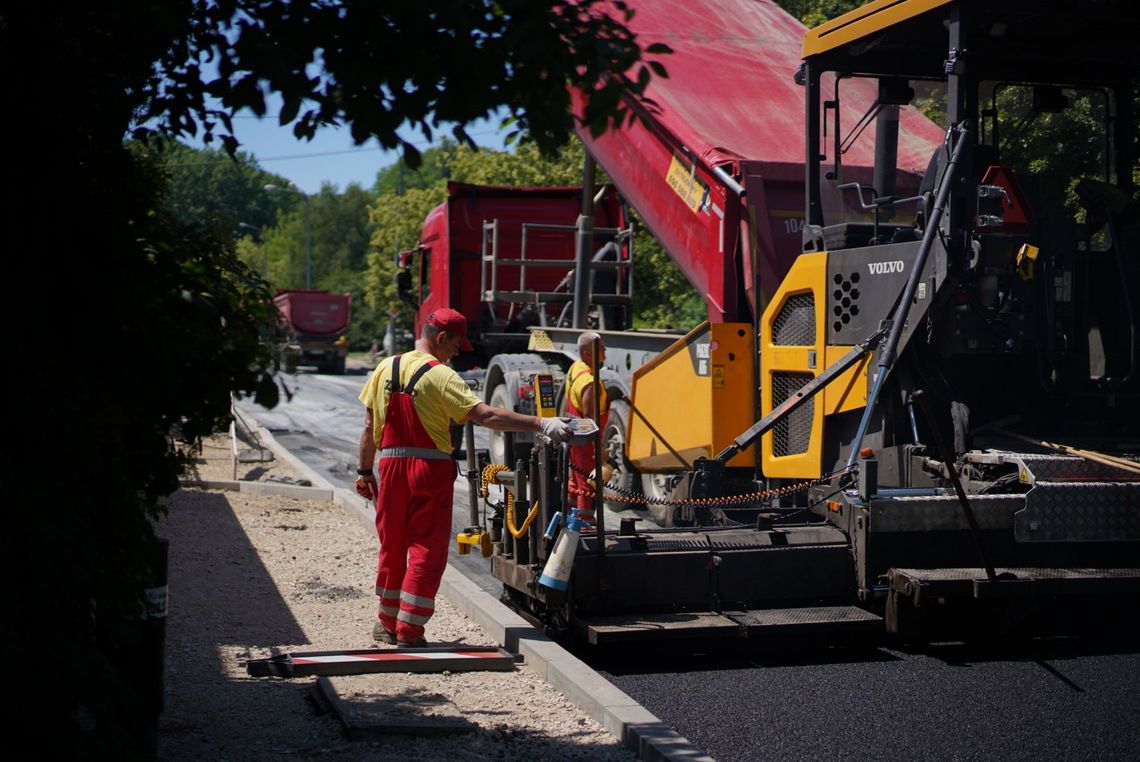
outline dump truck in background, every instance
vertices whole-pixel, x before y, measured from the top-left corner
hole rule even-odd
[[[281,356],[282,364],[287,372],[294,372],[299,365],[315,366],[319,371],[336,374],[344,374],[347,354],[347,343],[344,335],[351,319],[351,293],[333,293],[321,290],[278,289],[274,301],[283,318],[288,332]]]

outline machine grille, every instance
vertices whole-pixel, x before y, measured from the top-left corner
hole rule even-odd
[[[811,292],[790,297],[784,305],[772,324],[772,344],[777,345],[806,346],[814,345],[816,341],[815,312],[814,296]]]
[[[832,293],[832,310],[834,321],[832,327],[835,333],[840,333],[853,319],[859,315],[859,305],[860,291],[858,285],[860,281],[860,276],[858,272],[852,272],[849,276],[837,272],[833,277],[835,287]]]
[[[814,412],[814,397],[804,403],[796,410],[779,421],[773,429],[773,454],[777,457],[803,453],[808,449]],[[776,408],[802,387],[813,379],[813,374],[807,373],[772,372],[772,407]]]

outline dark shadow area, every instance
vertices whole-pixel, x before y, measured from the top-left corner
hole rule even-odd
[[[304,632],[280,594],[223,495],[215,493],[185,490],[172,495],[169,515],[156,525],[156,533],[170,542],[168,638],[176,638],[191,645],[186,658],[216,660],[217,648],[224,645],[255,647],[280,643],[306,644]]]
[[[592,646],[566,641],[561,644],[596,670],[604,674],[615,676],[693,673],[771,667],[785,667],[895,661],[899,657],[882,648],[880,638],[852,637],[802,637],[771,637],[760,640],[728,640],[722,639],[682,640],[649,644],[633,644],[617,646]]]
[[[244,472],[244,474],[239,472],[239,480],[250,481],[256,481],[269,470],[261,466],[257,466]]]
[[[1103,633],[1094,635],[1041,638],[1027,638],[1000,640],[996,639],[962,642],[953,642],[898,646],[901,652],[912,655],[922,655],[937,659],[950,666],[965,666],[976,663],[1017,661],[1070,660],[1087,657],[1117,655],[1140,655],[1140,637],[1134,634]]]

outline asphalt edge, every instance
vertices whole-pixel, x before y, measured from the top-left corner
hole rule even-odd
[[[478,624],[503,647],[524,657],[524,664],[579,707],[646,762],[670,761],[709,762],[713,759],[579,659],[568,652],[501,602],[480,588],[449,563],[442,579],[440,591],[449,602]],[[299,498],[330,501],[345,509],[369,532],[374,531],[374,510],[369,502],[349,489],[336,487],[277,442],[270,432],[256,422],[247,420],[251,429],[270,449],[313,483],[313,488],[268,482],[186,482],[187,486],[271,494]]]

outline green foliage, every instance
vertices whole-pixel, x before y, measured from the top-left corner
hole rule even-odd
[[[149,564],[152,524],[202,435],[223,429],[230,417],[230,393],[250,394],[269,407],[277,400],[267,343],[275,315],[266,286],[242,260],[217,218],[249,212],[253,218],[228,221],[265,225],[261,198],[209,199],[221,180],[204,176],[169,200],[160,167],[125,139],[201,134],[237,152],[229,130],[233,112],[246,106],[263,115],[267,92],[283,97],[282,121],[307,138],[322,124],[349,123],[358,143],[374,136],[386,148],[401,143],[394,131],[408,120],[429,134],[442,123],[464,124],[507,107],[547,150],[568,140],[567,84],[591,90],[590,127],[611,124],[623,114],[603,107],[628,84],[618,75],[641,58],[639,49],[621,23],[587,12],[594,3],[548,6],[524,0],[466,3],[438,0],[413,3],[256,3],[122,0],[111,4],[18,3],[5,8],[0,24],[0,55],[13,131],[21,113],[37,118],[9,142],[36,160],[10,162],[3,250],[12,252],[9,356],[20,372],[6,421],[11,436],[0,464],[11,510],[1,555],[10,587],[3,642],[18,657],[9,676],[24,691],[9,713],[10,743],[49,758],[134,758],[153,755],[156,701],[135,681],[141,594],[163,570]],[[323,194],[313,200],[317,226],[342,239],[328,251],[328,283],[339,282],[367,234],[325,215]],[[60,303],[70,322],[56,333],[46,321]],[[250,189],[255,177],[240,172],[233,184]],[[219,217],[190,223],[199,210]],[[220,76],[203,81],[206,65]],[[241,254],[256,261],[248,241]],[[296,213],[283,198],[274,204]]]
[[[249,233],[274,224],[277,212],[283,201],[266,192],[263,186],[270,184],[285,187],[290,183],[286,178],[262,170],[252,156],[241,151],[232,157],[218,148],[196,149],[178,142],[157,140],[150,143],[132,142],[131,148],[161,165],[169,176],[165,200],[175,218],[184,223],[191,224],[212,220],[223,229],[243,233]],[[287,209],[299,204],[297,198],[288,198]]]
[[[814,27],[865,4],[862,0],[777,0],[777,4],[790,14],[798,19],[809,28]]]
[[[1000,89],[995,100],[999,155],[1003,164],[1013,167],[1021,176],[1031,176],[1037,192],[1054,212],[1066,205],[1069,214],[1079,213],[1079,207],[1074,189],[1082,177],[1106,180],[1105,95],[1100,91],[1063,90],[1069,104],[1063,111],[1056,113],[1036,113],[1033,108],[1033,88],[1029,86],[1011,86]]]
[[[635,213],[634,270],[633,308],[635,329],[653,328],[688,331],[706,319],[707,311],[705,300],[694,288],[657,240],[645,228],[639,217]]]
[[[416,247],[419,240],[421,227],[429,212],[446,199],[446,184],[441,179],[429,188],[407,190],[402,196],[382,195],[368,214],[373,233],[364,282],[365,292],[364,298],[369,307],[386,314],[392,306],[402,311],[399,319],[403,325],[410,325],[411,310],[398,299],[394,280],[396,272],[396,253]]]
[[[21,651],[53,653],[52,662],[68,679],[49,679],[51,696],[26,697],[31,711],[54,720],[58,733],[39,740],[70,758],[79,754],[70,744],[117,750],[116,756],[135,756],[131,746],[141,740],[132,724],[132,695],[110,654],[130,649],[138,632],[129,625],[151,573],[142,551],[150,544],[150,520],[162,512],[161,496],[171,493],[200,436],[222,429],[230,421],[230,391],[252,395],[271,406],[278,390],[268,372],[267,330],[275,314],[265,285],[237,259],[228,230],[179,222],[160,201],[162,181],[159,170],[120,148],[92,152],[85,172],[70,175],[78,187],[102,188],[101,177],[114,177],[117,193],[85,193],[64,227],[37,226],[46,209],[22,202],[23,217],[64,252],[65,267],[52,266],[51,281],[76,320],[53,346],[40,337],[17,352],[25,360],[19,403],[10,411],[9,422],[22,444],[2,459],[12,504],[24,507],[10,518],[9,536],[21,539],[3,552],[9,578],[27,581],[12,590],[10,620],[34,626],[12,633]],[[26,283],[46,277],[33,260],[16,276]],[[86,717],[94,729],[73,737],[70,722]]]
[[[440,145],[428,149],[421,154],[421,164],[415,168],[410,167],[407,161],[402,159],[394,164],[381,170],[372,189],[378,195],[399,195],[408,190],[415,189],[424,189],[437,184],[440,179],[450,178],[450,168],[460,147],[456,142],[445,138]]]
[[[555,156],[544,156],[536,144],[529,142],[522,142],[513,152],[484,150],[480,151],[460,151],[455,155],[451,168],[451,178],[458,182],[494,185],[544,187],[581,185],[584,156],[584,147],[580,141],[574,141],[566,146]],[[609,181],[600,171],[597,180],[599,184]]]
[[[396,133],[405,122],[416,126],[430,142],[441,125],[456,124],[451,133],[459,143],[471,144],[463,126],[507,108],[519,127],[549,156],[567,142],[573,126],[567,84],[586,93],[585,125],[595,133],[630,116],[619,100],[623,92],[643,93],[649,72],[631,81],[622,75],[642,60],[642,52],[620,19],[624,4],[615,4],[619,19],[598,11],[603,0],[580,0],[571,4],[541,4],[528,0],[456,3],[452,0],[423,0],[410,4],[360,2],[239,5],[226,3],[198,4],[181,37],[155,61],[156,76],[144,91],[148,98],[142,121],[155,118],[162,129],[178,136],[201,128],[209,139],[218,135],[230,150],[236,149],[227,114],[245,108],[264,115],[266,90],[282,96],[281,124],[292,124],[297,137],[309,138],[323,125],[347,123],[357,144],[374,137],[385,149],[402,146],[410,166],[418,166],[419,151]],[[218,77],[203,84],[204,68],[197,53],[215,55]],[[221,113],[207,107],[207,95],[223,104]],[[668,47],[657,46],[648,53],[666,55]]]

